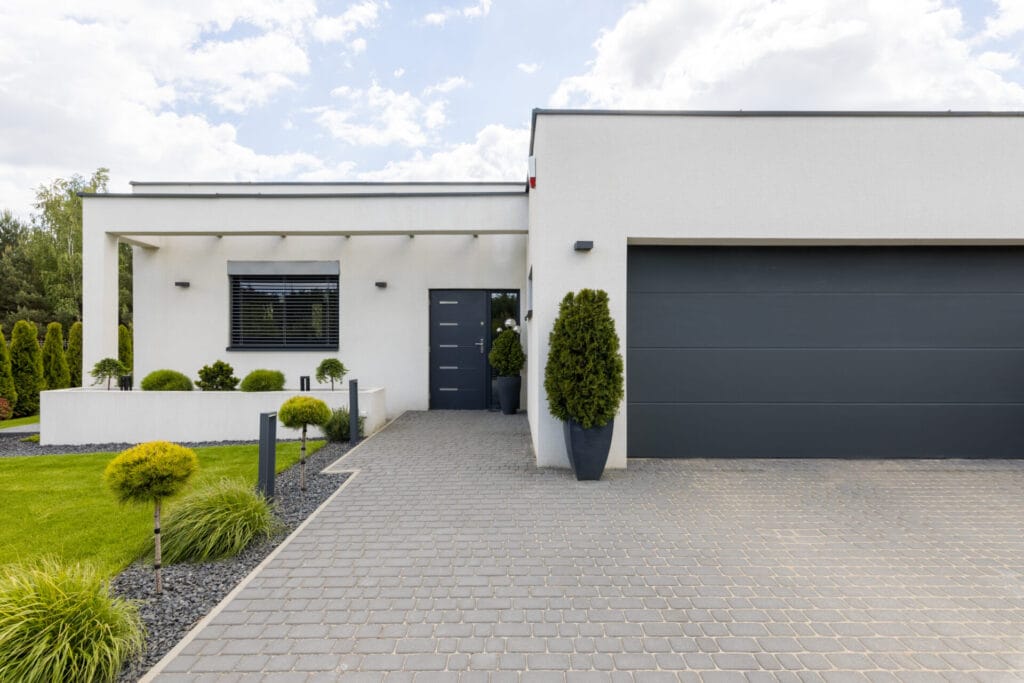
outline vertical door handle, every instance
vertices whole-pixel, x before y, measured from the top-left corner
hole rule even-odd
[[[484,348],[484,341],[482,337],[479,341],[474,344],[480,347],[480,353],[483,354]]]

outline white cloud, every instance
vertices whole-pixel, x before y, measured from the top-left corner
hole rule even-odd
[[[829,3],[806,0],[737,0],[725,4],[716,0],[648,0],[627,11],[614,27],[595,41],[596,56],[586,73],[564,79],[550,99],[552,106],[647,108],[852,108],[1016,108],[1024,104],[1024,87],[1000,75],[1008,60],[976,53],[965,31],[960,11],[937,0],[835,0]],[[1020,6],[1020,0],[1002,0],[1001,27],[1016,26],[1008,5]]]
[[[475,4],[458,9],[448,7],[438,12],[432,12],[424,15],[423,20],[427,25],[441,26],[445,25],[449,19],[459,17],[470,19],[476,19],[487,16],[490,12],[494,0],[480,0]]]
[[[339,16],[319,18],[313,25],[313,35],[322,42],[339,42],[344,41],[352,34],[359,30],[375,26],[378,21],[382,7],[380,3],[372,0],[367,1],[352,5]]]
[[[362,38],[357,38],[350,43],[349,46],[350,49],[353,54],[360,54],[366,51],[367,45],[367,41]]]
[[[469,180],[514,181],[526,179],[526,163],[529,141],[529,130],[525,128],[512,129],[499,125],[488,125],[480,131],[473,142],[453,145],[427,156],[418,150],[410,159],[388,163],[383,169],[356,174],[361,180],[374,181],[454,181]]]
[[[459,88],[466,87],[470,84],[463,76],[453,76],[428,87],[423,90],[424,95],[429,95],[435,93],[448,93]]]
[[[425,129],[435,129],[444,123],[443,106],[440,111],[431,108],[410,92],[397,92],[375,83],[366,90],[342,86],[331,92],[332,96],[343,100],[343,108],[322,108],[316,112],[316,121],[335,138],[351,145],[368,146],[402,145],[408,147],[420,147],[431,141]]]
[[[996,17],[987,17],[985,35],[993,38],[1004,39],[1014,35],[1024,30],[1024,3],[1020,0],[995,0],[998,10]]]
[[[400,67],[400,68],[395,69],[393,72],[393,76],[396,78],[401,78],[405,73],[405,69]]]
[[[537,72],[540,68],[539,64],[535,63],[517,63],[517,68],[524,73],[529,74],[533,74]]]

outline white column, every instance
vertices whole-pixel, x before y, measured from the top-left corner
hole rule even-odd
[[[105,232],[101,221],[96,218],[95,202],[103,200],[90,201],[86,198],[83,202],[83,352],[83,385],[88,386],[93,382],[90,372],[96,362],[106,357],[117,358],[118,351],[119,273],[117,237]]]

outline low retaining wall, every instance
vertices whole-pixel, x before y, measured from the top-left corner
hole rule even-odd
[[[40,415],[40,443],[46,445],[73,445],[99,443],[136,443],[153,440],[186,441],[259,440],[259,413],[276,411],[287,399],[297,395],[310,395],[322,400],[332,408],[348,408],[348,391],[280,392],[171,392],[123,391],[86,388],[42,391]],[[368,435],[383,426],[387,420],[384,388],[359,390],[359,412],[365,419],[365,430]],[[289,429],[278,423],[277,439],[298,439],[301,431]],[[311,428],[312,435],[319,436],[319,428]]]

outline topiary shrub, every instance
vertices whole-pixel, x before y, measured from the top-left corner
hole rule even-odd
[[[287,428],[302,428],[300,455],[300,490],[305,491],[305,462],[307,429],[308,425],[324,425],[331,417],[331,412],[327,404],[320,400],[307,396],[296,396],[289,399],[279,408],[278,418]]]
[[[264,391],[281,391],[284,389],[285,379],[284,374],[278,370],[260,369],[256,369],[249,373],[242,381],[240,387],[241,391],[251,392]]]
[[[32,563],[0,567],[0,681],[114,681],[124,663],[141,652],[144,645],[144,632],[137,606],[130,601],[112,596],[105,576],[94,567],[76,564],[64,565],[52,559],[43,559]]]
[[[70,373],[65,356],[62,325],[58,322],[53,322],[48,325],[41,352],[44,376],[47,389],[62,389],[70,386]]]
[[[167,563],[200,562],[234,556],[255,540],[269,537],[284,527],[274,515],[270,503],[242,480],[223,479],[191,494],[176,504],[168,515],[163,531],[164,557]]]
[[[10,353],[12,376],[17,399],[14,408],[14,417],[23,417],[37,414],[39,410],[39,392],[45,389],[41,351],[38,341],[38,332],[35,325],[23,320],[16,323],[12,333]]]
[[[158,594],[162,593],[160,516],[162,499],[174,495],[180,491],[198,468],[198,459],[194,451],[177,444],[161,441],[141,443],[122,452],[107,465],[103,476],[106,482],[121,503],[147,503],[152,501],[154,505],[155,589]]]
[[[322,430],[326,438],[330,441],[338,442],[350,440],[350,414],[348,410],[344,408],[339,408],[334,410],[326,423],[322,426]],[[365,434],[365,417],[360,416],[358,420],[359,428],[359,438]]]
[[[193,391],[193,386],[192,381],[185,375],[179,372],[168,369],[160,369],[149,373],[142,381],[140,386],[143,391]]]
[[[96,363],[90,373],[94,378],[93,385],[99,384],[106,380],[108,391],[110,388],[111,380],[127,373],[127,370],[119,360],[112,358],[104,358]]]
[[[82,347],[82,322],[74,322],[69,329],[66,357],[70,375],[70,387],[78,387],[83,386]]]
[[[218,360],[211,365],[204,366],[198,371],[199,379],[195,384],[201,389],[205,391],[230,391],[235,390],[239,383],[239,378],[233,375],[234,370],[231,364]]]
[[[607,293],[601,290],[582,289],[578,294],[568,293],[561,302],[558,316],[549,337],[549,352],[545,371],[544,386],[547,394],[550,413],[559,420],[566,421],[573,419],[586,429],[603,426],[614,418],[623,397],[623,362],[619,349],[619,339],[609,311]]]
[[[330,380],[332,392],[334,389],[334,382],[336,381],[340,383],[345,374],[347,374],[347,369],[339,359],[335,358],[325,358],[319,365],[316,370],[316,378],[318,383],[325,383]]]
[[[6,420],[10,419],[13,415],[13,408],[8,400],[5,398],[0,397],[0,421]]]
[[[127,374],[132,372],[133,368],[133,348],[132,331],[126,326],[121,323],[118,327],[118,358],[127,369]]]
[[[525,362],[525,355],[522,349],[518,333],[513,328],[507,328],[502,331],[493,343],[488,359],[491,365],[500,377],[514,377],[519,375]]]
[[[0,329],[0,396],[6,399],[13,410],[18,398],[12,374],[12,369],[9,349],[1,326]]]

